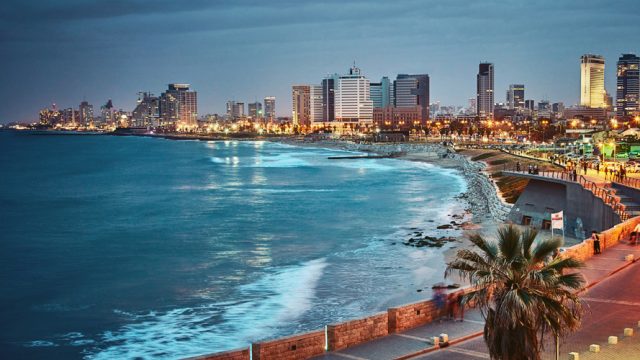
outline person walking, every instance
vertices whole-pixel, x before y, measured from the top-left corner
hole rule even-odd
[[[629,242],[630,244],[632,240],[633,241],[635,246],[636,244],[637,246],[638,238],[640,235],[640,223],[638,223],[634,228],[630,236]]]
[[[583,167],[584,175],[587,175],[587,170],[588,166],[586,161],[584,162],[583,163]]]
[[[456,299],[458,311],[460,315],[460,321],[463,322],[464,320],[464,310],[463,295],[459,293]]]
[[[600,238],[596,231],[594,230],[592,233],[591,239],[593,240],[593,244],[594,254],[601,254]]]

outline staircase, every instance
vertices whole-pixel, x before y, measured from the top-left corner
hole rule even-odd
[[[580,176],[579,182],[585,189],[590,191],[597,197],[601,198],[605,204],[612,208],[615,213],[618,214],[622,222],[627,220],[634,216],[640,215],[640,203],[636,203],[632,197],[624,193],[624,189],[614,183],[608,183],[601,185],[587,179],[583,176]]]
[[[629,194],[629,190],[624,187],[614,182],[614,183],[609,184],[609,188],[612,195],[618,202],[621,206],[624,212],[630,217],[640,216],[640,204]]]

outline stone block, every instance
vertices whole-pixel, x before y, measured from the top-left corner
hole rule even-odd
[[[570,352],[569,355],[569,360],[579,360],[579,353],[575,352]]]
[[[618,343],[618,337],[616,336],[609,336],[608,339],[608,344],[614,345]]]
[[[625,337],[629,337],[634,335],[634,331],[633,328],[625,328],[624,331],[624,335]]]
[[[634,260],[634,256],[633,254],[629,254],[625,256],[625,261],[632,262]]]
[[[441,342],[445,343],[449,341],[448,335],[449,334],[443,333],[439,335],[440,342]]]
[[[440,338],[436,336],[431,338],[432,341],[434,346],[438,346],[440,342]]]
[[[589,351],[595,353],[601,352],[600,351],[600,346],[596,344],[591,344],[589,347]]]

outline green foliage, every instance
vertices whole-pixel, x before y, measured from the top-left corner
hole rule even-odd
[[[455,272],[472,284],[475,289],[464,296],[464,303],[471,303],[480,308],[485,319],[484,339],[489,349],[492,359],[507,360],[539,360],[543,347],[545,335],[562,336],[579,327],[582,310],[580,301],[575,291],[582,288],[584,281],[581,275],[574,270],[583,264],[572,258],[554,257],[562,243],[561,238],[535,240],[537,232],[531,228],[523,231],[512,225],[499,228],[496,241],[488,240],[478,235],[471,236],[470,240],[477,248],[478,252],[467,249],[458,251],[457,258],[448,265],[445,275],[448,276]]]

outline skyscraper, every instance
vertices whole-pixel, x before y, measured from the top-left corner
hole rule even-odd
[[[335,120],[335,88],[337,80],[340,77],[336,74],[325,77],[322,82],[322,94],[323,98],[322,102],[323,112],[323,122],[331,122]]]
[[[387,107],[391,105],[391,85],[388,77],[383,77],[379,83],[370,83],[370,96],[373,103],[373,108],[383,108]]]
[[[597,108],[606,108],[606,103],[604,81],[605,60],[601,55],[586,54],[581,57],[581,88],[580,105],[584,107]]]
[[[322,123],[323,119],[323,95],[322,86],[316,85],[312,85],[310,88],[310,100],[309,109],[310,107],[309,119],[312,125],[315,123]]]
[[[261,102],[256,101],[256,102],[248,104],[248,116],[255,120],[255,119],[259,119],[263,117],[262,104]]]
[[[139,93],[139,96],[136,107],[132,113],[133,123],[135,127],[145,127],[150,126],[154,127],[159,126],[158,120],[159,114],[159,98],[148,92]]]
[[[292,88],[292,121],[294,125],[303,126],[310,126],[310,85],[293,85]]]
[[[228,101],[226,106],[227,110],[227,115],[228,119],[232,120],[236,120],[245,117],[245,110],[244,103],[242,102],[232,101]]]
[[[477,77],[477,116],[488,118],[493,118],[494,102],[494,65],[491,63],[479,63],[479,71]]]
[[[419,110],[421,120],[424,124],[429,118],[429,76],[426,74],[411,75],[405,74],[399,74],[394,82],[394,106],[398,108],[418,108]]]
[[[276,98],[272,96],[268,96],[264,98],[264,110],[265,118],[270,121],[272,121],[276,119]]]
[[[197,92],[189,90],[189,84],[169,84],[167,90],[161,94],[159,108],[162,126],[185,126],[192,127],[197,125]]]
[[[525,86],[522,84],[511,84],[508,89],[506,98],[508,107],[510,109],[524,109],[525,103]]]
[[[373,103],[370,98],[370,83],[368,79],[362,75],[359,68],[353,66],[346,75],[341,75],[338,80],[335,86],[335,120],[345,123],[371,123],[373,118]]]
[[[622,54],[617,63],[617,81],[616,104],[616,116],[619,118],[627,118],[638,115],[640,112],[640,58],[634,54]]]
[[[84,126],[86,126],[93,122],[93,105],[90,104],[86,101],[82,101],[80,105],[79,106],[80,124]]]

